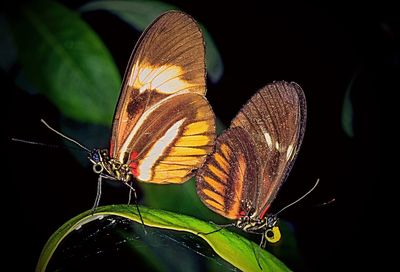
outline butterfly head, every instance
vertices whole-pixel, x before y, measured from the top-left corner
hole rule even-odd
[[[276,215],[275,214],[271,214],[266,217],[264,217],[262,221],[264,221],[264,237],[267,241],[271,243],[274,243],[278,242],[281,238],[281,233],[277,223],[278,223],[278,219]]]
[[[109,151],[106,149],[95,149],[90,151],[88,155],[88,159],[92,162],[93,166],[93,171],[97,174],[101,174],[109,179],[121,181],[126,183],[132,179],[133,174],[129,165],[125,163],[121,163],[121,162],[109,156]]]
[[[258,233],[263,235],[265,240],[271,243],[277,243],[281,238],[281,234],[280,230],[278,226],[278,219],[276,215],[272,214],[260,219],[257,217],[245,216],[241,218],[237,221],[236,226],[244,231],[251,233]],[[266,245],[262,245],[263,247]]]
[[[91,162],[93,165],[93,171],[98,174],[102,173],[105,169],[105,163],[106,163],[110,160],[108,154],[107,150],[106,150],[95,149],[88,152],[88,158]]]

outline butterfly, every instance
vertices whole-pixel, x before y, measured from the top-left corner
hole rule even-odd
[[[79,145],[87,151],[95,173],[99,174],[98,185],[98,192],[94,206],[96,208],[100,200],[102,178],[118,181],[126,185],[135,193],[134,189],[131,185],[132,180],[138,180],[142,182],[161,184],[177,184],[185,182],[194,175],[194,170],[200,167],[204,162],[208,154],[212,152],[215,139],[215,118],[211,107],[205,97],[206,88],[205,45],[202,33],[197,23],[191,16],[179,11],[169,11],[156,18],[150,26],[143,32],[132,53],[125,73],[112,127],[112,134],[109,149],[98,149],[90,150],[66,136],[62,136]],[[49,126],[43,121],[50,129],[54,130]]]
[[[298,84],[279,81],[267,85],[258,91],[245,105],[233,120],[229,128],[217,138],[214,151],[208,158],[196,175],[196,181],[197,193],[204,204],[215,212],[229,219],[236,221],[228,226],[235,226],[249,233],[262,234],[260,246],[265,247],[267,241],[274,243],[280,240],[281,234],[277,224],[278,219],[276,214],[266,214],[269,208],[282,184],[286,179],[294,163],[304,135],[306,120],[306,102],[304,92]]]
[[[126,70],[118,103],[113,122],[110,150],[97,150],[91,154],[91,159],[95,173],[103,173],[125,183],[132,178],[142,181],[160,184],[177,183],[183,183],[194,175],[193,170],[201,166],[212,149],[215,137],[215,119],[212,109],[205,97],[206,87],[205,53],[203,36],[196,22],[187,14],[177,11],[170,11],[157,18],[143,33],[133,51]]]

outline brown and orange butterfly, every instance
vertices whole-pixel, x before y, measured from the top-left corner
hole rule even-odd
[[[135,47],[131,56],[125,73],[121,91],[113,122],[110,149],[98,149],[90,150],[73,141],[89,152],[89,158],[93,165],[93,171],[99,174],[98,185],[98,194],[93,208],[97,207],[100,197],[102,177],[124,183],[134,192],[131,181],[135,179],[140,181],[160,184],[183,183],[194,175],[194,170],[200,167],[204,162],[208,154],[212,152],[215,139],[215,118],[212,110],[205,96],[206,88],[205,45],[201,31],[194,19],[187,14],[177,11],[170,11],[160,16],[145,30]]]
[[[290,83],[281,81],[270,84],[258,91],[247,103],[233,120],[229,129],[217,138],[214,151],[203,166],[198,172],[196,178],[197,192],[204,204],[217,213],[225,217],[237,221],[227,226],[235,226],[247,232],[252,233],[262,234],[261,246],[265,247],[266,241],[273,243],[279,241],[281,236],[277,223],[277,214],[266,214],[280,187],[286,179],[298,153],[304,134],[306,119],[306,102],[304,94],[300,86],[295,83]]]

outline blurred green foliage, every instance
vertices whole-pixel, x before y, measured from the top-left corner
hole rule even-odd
[[[24,73],[38,91],[52,101],[65,116],[84,122],[98,124],[111,124],[114,110],[118,95],[118,90],[121,80],[119,73],[110,53],[95,32],[80,18],[78,13],[70,10],[58,3],[49,1],[40,1],[18,6],[8,17],[16,46],[18,50],[18,58]]]

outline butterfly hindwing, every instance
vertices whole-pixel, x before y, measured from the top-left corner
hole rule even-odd
[[[255,202],[260,175],[256,153],[255,145],[247,132],[241,127],[229,129],[219,136],[216,142],[214,152],[210,155],[205,164],[198,172],[196,176],[197,192],[203,202],[211,209],[227,218],[233,219],[237,219],[247,214]]]
[[[163,101],[158,105],[149,109],[146,113],[146,118],[142,121],[146,124],[139,127],[135,134],[132,133],[132,140],[126,141],[129,145],[125,149],[136,151],[135,158],[134,158],[137,163],[137,168],[136,177],[140,180],[145,182],[160,183],[182,183],[191,177],[193,168],[201,165],[212,150],[214,142],[215,119],[210,107],[205,98],[200,95],[188,92],[184,93],[180,92]]]

